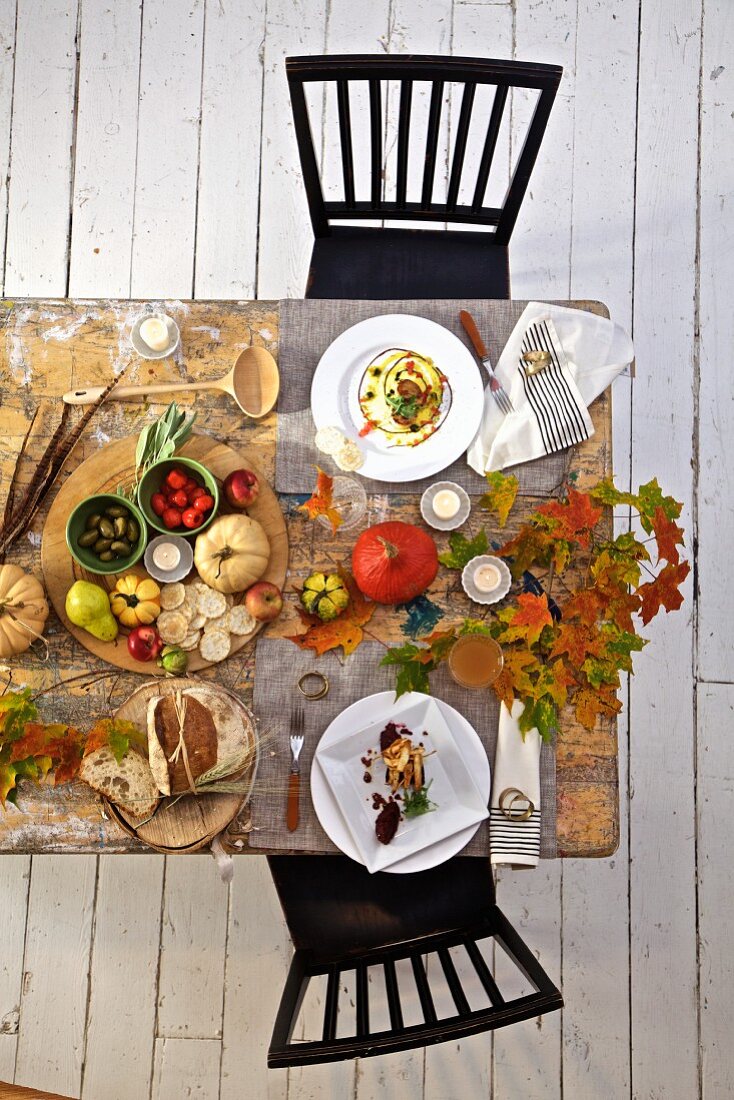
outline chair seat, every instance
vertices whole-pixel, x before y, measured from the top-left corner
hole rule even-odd
[[[403,300],[407,299],[490,298],[508,299],[511,295],[507,248],[492,243],[492,235],[484,233],[348,227],[332,227],[331,236],[318,238],[314,242],[305,297],[311,298]]]

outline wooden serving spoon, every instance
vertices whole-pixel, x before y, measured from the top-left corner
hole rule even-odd
[[[257,419],[266,415],[274,407],[279,391],[279,374],[277,365],[272,355],[264,348],[251,345],[240,353],[230,371],[223,378],[191,383],[170,382],[159,384],[145,384],[137,386],[117,386],[110,393],[108,400],[119,400],[149,395],[207,390],[215,390],[229,394],[247,417]],[[68,404],[77,405],[89,404],[97,400],[104,391],[104,386],[72,390],[63,395],[63,401]]]

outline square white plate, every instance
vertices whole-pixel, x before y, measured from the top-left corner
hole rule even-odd
[[[346,824],[363,861],[370,872],[379,871],[488,817],[487,805],[462,757],[449,727],[434,700],[425,697],[418,701],[397,702],[377,720],[348,733],[328,747],[316,750],[318,762],[338,804]],[[396,835],[389,845],[380,844],[375,833],[375,823],[378,813],[372,806],[373,794],[378,793],[387,798],[391,793],[379,753],[380,735],[388,721],[404,724],[416,740],[422,742],[430,755],[424,760],[425,782],[431,782],[429,797],[436,809],[419,817],[401,820]],[[377,758],[371,768],[372,782],[364,783],[365,768],[362,761],[370,749]]]

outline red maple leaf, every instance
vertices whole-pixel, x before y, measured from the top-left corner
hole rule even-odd
[[[642,623],[647,624],[663,607],[668,612],[676,610],[682,605],[684,595],[678,590],[690,571],[690,564],[687,560],[679,563],[669,563],[665,566],[654,580],[640,586],[637,593],[641,599],[641,613]]]
[[[517,596],[517,607],[508,623],[509,629],[507,633],[508,640],[525,639],[529,646],[537,642],[543,629],[547,625],[552,625],[553,620],[548,605],[547,594],[539,596],[529,593],[523,593]]]
[[[668,563],[676,564],[681,560],[677,547],[684,544],[684,530],[666,515],[662,507],[658,506],[655,511],[652,522],[653,530],[657,541],[658,553],[658,560],[665,559]]]
[[[299,506],[299,510],[304,511],[312,520],[321,514],[328,519],[334,534],[343,521],[343,517],[337,508],[333,506],[333,477],[325,473],[320,467],[316,467],[318,474],[315,488],[310,499]]]
[[[566,654],[572,666],[579,668],[589,655],[597,656],[601,653],[603,646],[597,628],[582,623],[562,622],[558,629],[550,654],[551,658]]]
[[[299,608],[298,612],[302,621],[308,628],[304,633],[287,637],[302,649],[311,649],[318,656],[341,646],[345,656],[354,651],[364,638],[363,626],[372,618],[376,606],[372,601],[367,601],[357,587],[351,574],[340,565],[337,570],[350,594],[350,601],[345,611],[336,619],[330,622],[325,622]]]
[[[16,763],[32,756],[38,762],[41,772],[45,774],[51,766],[54,770],[54,785],[70,781],[75,777],[78,771],[82,756],[82,736],[78,730],[63,724],[27,722],[23,736],[12,743],[11,761]]]
[[[583,688],[578,691],[574,698],[576,718],[586,729],[594,729],[598,715],[614,715],[622,709],[622,704],[616,697],[615,689],[607,685],[603,685],[597,689]]]
[[[592,626],[597,622],[601,610],[605,603],[605,598],[595,587],[577,590],[563,608],[563,620],[576,619],[587,626]]]
[[[582,548],[590,545],[591,532],[602,516],[602,508],[595,506],[589,494],[570,488],[566,502],[554,500],[537,508],[537,514],[550,521],[546,526],[558,537],[577,542]]]

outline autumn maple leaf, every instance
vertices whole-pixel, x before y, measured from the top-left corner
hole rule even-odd
[[[528,673],[528,669],[537,667],[538,660],[535,654],[528,650],[518,649],[508,649],[504,654],[503,669],[493,685],[493,689],[500,700],[510,709],[516,696],[530,695],[534,688],[534,684]]]
[[[563,620],[576,619],[587,626],[593,626],[599,617],[601,609],[606,604],[606,599],[598,589],[594,587],[578,590],[562,608]]]
[[[55,785],[70,781],[78,772],[82,756],[82,735],[77,729],[60,723],[45,724],[34,722],[27,722],[23,736],[12,744],[11,762],[20,762],[29,757],[33,757],[42,778],[53,767]]]
[[[684,544],[684,530],[667,516],[662,507],[658,506],[655,511],[652,522],[653,529],[657,543],[658,551],[658,560],[665,559],[668,563],[676,564],[681,560],[677,547]]]
[[[504,620],[508,626],[503,635],[506,641],[525,640],[530,647],[537,642],[544,627],[553,623],[552,617],[548,605],[547,595],[538,596],[531,593],[520,593],[517,598],[517,606],[503,610],[511,612]]]
[[[579,668],[590,655],[598,656],[602,650],[602,642],[598,631],[594,625],[588,625],[582,622],[572,622],[562,621],[558,628],[550,653],[551,658],[566,655],[573,666]]]
[[[336,619],[329,622],[325,622],[299,608],[298,612],[302,621],[308,628],[305,632],[287,638],[303,649],[311,649],[318,656],[341,646],[346,657],[357,648],[364,636],[363,626],[372,618],[376,606],[372,601],[367,601],[357,587],[351,574],[340,565],[337,570],[350,596],[350,601],[345,611]]]
[[[479,503],[480,508],[497,513],[499,527],[503,528],[513,505],[519,488],[519,480],[513,475],[504,475],[500,470],[485,474],[488,485],[488,491],[480,498]]]
[[[684,595],[678,590],[690,571],[690,564],[687,560],[679,563],[669,563],[660,572],[655,580],[641,585],[637,591],[641,601],[641,613],[642,622],[646,624],[663,608],[668,612],[676,610],[682,605]]]
[[[592,531],[602,516],[602,508],[594,506],[590,495],[570,488],[566,501],[554,500],[537,508],[537,515],[543,518],[541,522],[556,536],[576,543],[585,548],[590,545]]]
[[[583,688],[578,691],[574,698],[576,719],[586,728],[590,730],[594,728],[599,715],[611,716],[619,712],[622,708],[622,704],[616,697],[614,689],[606,685],[602,685],[599,689]]]
[[[317,478],[316,485],[311,497],[298,508],[303,511],[312,519],[322,515],[326,517],[330,523],[334,534],[343,521],[343,517],[337,508],[333,506],[333,477],[325,473],[320,467],[316,467],[317,471]]]

